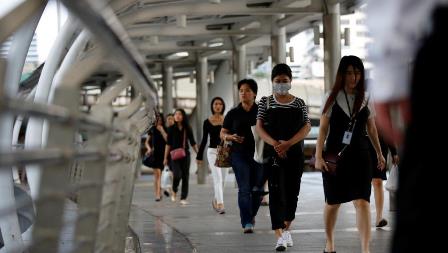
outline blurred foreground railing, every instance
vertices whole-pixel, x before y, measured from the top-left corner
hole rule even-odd
[[[38,83],[26,98],[18,98],[20,77],[31,40],[47,1],[30,0],[24,1],[0,17],[0,44],[12,35],[12,44],[6,59],[0,59],[0,224],[2,238],[0,252],[124,252],[128,220],[135,178],[140,164],[140,137],[148,128],[157,99],[156,90],[140,57],[113,11],[106,5],[99,5],[100,1],[78,1],[62,0],[71,14],[60,33],[42,70]],[[113,73],[116,78],[108,83],[96,102],[87,112],[81,111],[80,96],[84,82],[96,73]],[[13,189],[18,187],[13,181],[13,172],[20,166],[25,166],[31,199],[22,192],[19,199]],[[132,89],[133,93],[130,104],[118,111],[111,103],[126,89]],[[20,211],[23,207],[36,216],[26,216],[35,220],[24,223]],[[19,140],[20,129],[25,129],[23,146]],[[68,239],[64,232],[72,228]],[[72,242],[68,247],[66,241]]]

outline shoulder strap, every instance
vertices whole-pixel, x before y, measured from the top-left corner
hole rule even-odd
[[[184,127],[184,132],[183,130],[184,134],[183,138],[184,136],[183,141],[183,147],[185,150],[186,146],[186,130],[187,132],[186,127]]]

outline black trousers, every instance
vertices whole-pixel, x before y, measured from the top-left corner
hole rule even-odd
[[[190,155],[188,152],[185,158],[174,161],[172,161],[173,179],[173,190],[176,194],[178,191],[178,187],[180,183],[181,180],[182,182],[181,193],[181,200],[186,198],[188,197],[189,185],[189,180],[190,160]]]
[[[284,222],[294,220],[297,207],[298,197],[300,190],[301,179],[303,172],[303,159],[300,160],[288,158],[283,160],[278,158],[270,158],[265,168],[268,174],[269,196],[269,205],[272,228],[273,230],[286,228]]]

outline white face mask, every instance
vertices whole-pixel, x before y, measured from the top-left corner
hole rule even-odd
[[[273,92],[280,95],[284,95],[288,94],[288,92],[291,88],[291,83],[288,82],[284,83],[275,83],[274,81],[273,86]]]

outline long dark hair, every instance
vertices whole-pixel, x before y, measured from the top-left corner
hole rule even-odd
[[[181,124],[184,129],[190,129],[190,127],[188,119],[186,113],[183,109],[179,108],[177,108],[174,112],[174,114],[179,111],[179,113],[180,111],[183,117]],[[177,125],[177,122],[176,123]]]
[[[213,115],[215,113],[213,108],[213,104],[216,100],[220,100],[222,102],[223,106],[221,113],[221,115],[223,115],[225,110],[225,104],[224,100],[220,97],[214,97],[211,102],[211,111]]]
[[[357,113],[360,109],[365,97],[365,73],[364,66],[361,59],[356,56],[351,55],[349,56],[344,56],[341,60],[337,71],[336,78],[334,85],[328,98],[322,111],[322,115],[326,113],[335,100],[337,95],[340,90],[344,89],[345,85],[345,78],[346,72],[349,66],[351,66],[355,69],[360,71],[361,75],[360,79],[355,88],[356,90],[354,105],[353,112]]]
[[[156,115],[156,120],[154,121],[154,125],[157,126],[157,122],[160,118],[163,127],[165,128],[165,121],[163,113],[161,113],[157,112]]]

